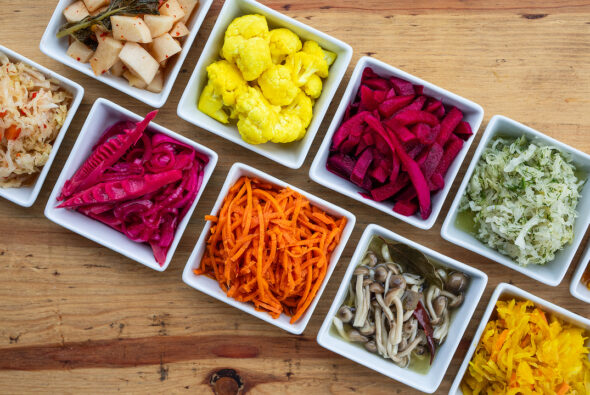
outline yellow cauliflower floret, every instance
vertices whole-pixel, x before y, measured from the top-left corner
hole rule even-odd
[[[282,65],[273,65],[263,73],[257,80],[264,96],[271,104],[275,105],[284,106],[290,104],[299,92],[299,88],[294,83],[291,77],[290,69]]]
[[[237,125],[240,134],[243,140],[251,144],[259,144],[264,143],[272,139],[274,133],[273,130],[280,107],[272,106],[264,97],[258,88],[248,87],[248,90],[238,96],[236,104],[236,111],[239,119]]]
[[[284,65],[290,69],[293,81],[296,86],[300,87],[306,84],[309,79],[318,71],[321,66],[318,57],[305,53],[301,51],[288,56]]]
[[[278,116],[277,120],[273,128],[273,138],[270,140],[274,143],[288,143],[299,139],[305,135],[305,129],[303,126],[302,121],[296,114],[283,110]]]
[[[222,97],[223,103],[226,106],[232,106],[235,104],[237,95],[248,87],[238,68],[234,65],[225,60],[220,60],[208,66],[207,69],[209,80],[209,84],[213,85],[216,94]]]
[[[313,101],[306,95],[301,91],[299,93],[290,105],[283,108],[281,112],[283,114],[287,114],[295,116],[301,121],[301,126],[299,129],[299,134],[296,138],[290,141],[298,140],[304,137],[313,116]]]
[[[269,45],[269,34],[267,22],[265,17],[261,15],[246,15],[232,20],[225,33],[224,43],[221,52],[221,56],[238,67],[246,81],[252,81],[259,77],[272,63]]]
[[[228,115],[223,109],[224,104],[221,96],[217,94],[214,87],[210,81],[205,87],[202,92],[199,99],[198,106],[199,110],[213,118],[218,121],[224,123],[228,123]]]
[[[337,56],[335,53],[326,50],[322,48],[314,41],[306,41],[303,46],[302,51],[322,58],[324,59],[328,67],[332,65],[335,60]],[[326,76],[320,76],[323,78],[327,78],[327,73]]]
[[[326,59],[324,50],[314,41],[306,41],[303,46],[301,51],[308,54],[318,58],[318,69],[316,73],[322,78],[327,78],[329,74],[329,66]]]
[[[278,28],[270,31],[270,51],[272,60],[274,64],[280,64],[289,55],[297,52],[301,50],[302,44],[298,36],[290,30],[285,28]]]
[[[313,99],[317,99],[321,95],[323,84],[321,78],[317,74],[313,74],[306,83],[303,87],[304,92]]]

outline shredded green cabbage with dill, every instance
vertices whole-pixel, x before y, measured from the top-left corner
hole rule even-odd
[[[584,181],[577,178],[575,174],[576,168],[557,148],[549,146],[541,146],[531,143],[524,136],[518,139],[496,138],[484,151],[469,182],[461,202],[460,211],[470,210],[473,214],[476,227],[475,236],[490,247],[514,259],[519,265],[536,264],[542,265],[554,259],[556,252],[572,241],[575,219],[577,215],[575,211]]]

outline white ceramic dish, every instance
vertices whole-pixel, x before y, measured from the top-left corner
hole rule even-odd
[[[480,271],[423,246],[401,236],[380,226],[371,224],[365,230],[360,240],[329,311],[318,333],[317,340],[321,346],[393,379],[424,392],[433,393],[439,386],[454,354],[487,284],[487,275]],[[348,291],[348,285],[355,269],[363,257],[371,240],[376,236],[380,236],[386,239],[403,243],[420,251],[443,266],[462,272],[470,276],[470,284],[465,296],[464,303],[454,312],[449,331],[449,336],[436,353],[432,365],[426,374],[399,367],[392,362],[344,340],[331,329],[333,319],[344,300]]]
[[[349,45],[277,12],[252,0],[226,0],[187,86],[178,105],[178,115],[185,120],[290,168],[296,169],[301,167],[327,110],[345,73],[352,56],[352,49]],[[223,124],[203,113],[197,108],[197,102],[201,92],[207,81],[207,66],[219,59],[219,51],[223,44],[225,30],[234,18],[253,13],[264,15],[268,22],[270,28],[281,27],[289,28],[303,40],[315,40],[321,47],[338,54],[337,58],[330,68],[330,75],[323,83],[323,92],[316,102],[313,110],[314,114],[305,136],[302,140],[287,144],[280,144],[268,143],[257,145],[248,144],[241,139],[235,124]]]
[[[165,263],[162,267],[156,262],[151,247],[146,244],[133,242],[123,234],[107,226],[76,211],[56,208],[58,204],[57,198],[66,180],[72,177],[92,152],[92,148],[102,135],[105,129],[119,121],[128,120],[139,122],[143,118],[105,99],[99,98],[95,102],[84,124],[77,140],[48,200],[45,210],[45,216],[52,221],[95,242],[113,250],[127,257],[158,271],[164,271],[168,266],[191,216],[212,174],[217,162],[218,157],[216,153],[210,149],[192,141],[153,122],[149,124],[147,130],[164,134],[192,147],[209,158],[209,162],[206,166],[202,185],[194,201],[186,215],[179,224],[175,234],[174,240],[167,254]]]
[[[460,384],[465,374],[483,332],[495,309],[496,302],[499,300],[513,299],[520,300],[529,300],[545,312],[553,315],[573,325],[590,331],[590,320],[582,317],[514,286],[506,283],[500,283],[496,288],[490,300],[471,343],[470,347],[450,389],[449,394],[454,395],[462,395],[463,393],[460,388]],[[587,338],[586,347],[590,342]]]
[[[587,247],[580,260],[580,263],[573,276],[572,281],[570,285],[570,293],[575,297],[587,303],[590,303],[590,289],[585,285],[581,282],[582,276],[590,263],[590,243]]]
[[[544,265],[536,265],[520,266],[509,257],[500,253],[481,242],[468,232],[457,227],[456,222],[460,201],[465,192],[467,185],[484,150],[493,138],[499,134],[511,137],[525,136],[531,141],[541,144],[555,146],[571,157],[575,166],[586,174],[590,174],[590,155],[577,150],[524,125],[503,116],[493,116],[484,133],[470,165],[455,197],[441,229],[441,234],[444,239],[502,264],[545,284],[556,287],[563,279],[590,222],[590,183],[586,181],[576,210],[579,215],[575,223],[573,242],[557,253],[554,260]]]
[[[294,325],[289,322],[290,318],[283,314],[275,320],[267,312],[256,311],[252,304],[239,302],[227,296],[221,289],[216,281],[203,275],[199,276],[194,274],[193,269],[199,268],[206,246],[206,238],[210,234],[211,222],[207,222],[186,265],[183,274],[183,281],[188,285],[206,294],[276,326],[293,334],[300,334],[304,331],[345,247],[356,221],[355,216],[351,213],[330,203],[303,191],[263,172],[241,163],[235,163],[231,168],[212,211],[212,215],[216,215],[219,211],[224,200],[230,188],[243,176],[253,177],[281,187],[288,187],[304,196],[315,206],[330,214],[347,219],[347,223],[342,233],[339,244],[331,255],[327,272],[322,284],[308,309]]]
[[[368,205],[422,229],[429,229],[434,225],[453,182],[482,122],[484,112],[481,106],[430,83],[371,57],[362,57],[357,64],[339,106],[309,171],[310,178],[316,182],[360,202]],[[455,106],[464,113],[464,120],[469,123],[474,134],[464,145],[450,167],[445,177],[445,185],[442,190],[432,194],[432,212],[428,219],[424,220],[417,214],[410,216],[404,216],[393,211],[393,203],[387,201],[383,202],[377,202],[363,197],[359,194],[364,191],[349,181],[332,173],[326,169],[326,165],[333,136],[341,125],[347,106],[353,102],[359,89],[363,70],[367,67],[371,67],[378,75],[386,77],[395,76],[419,85],[424,85],[424,94],[439,99],[446,105]]]
[[[156,108],[162,107],[167,99],[185,59],[213,0],[200,0],[198,6],[193,13],[187,24],[190,33],[184,39],[182,43],[182,51],[169,62],[165,70],[165,76],[164,87],[160,93],[155,93],[130,86],[125,78],[107,74],[96,76],[88,63],[83,63],[76,60],[67,55],[68,43],[68,37],[58,39],[56,35],[59,29],[67,21],[63,15],[63,10],[75,1],[73,0],[60,0],[58,3],[40,42],[40,50],[46,55],[64,64],[104,83],[136,99]]]
[[[67,90],[72,96],[72,101],[66,118],[53,144],[53,147],[46,163],[41,170],[34,184],[30,186],[18,188],[0,188],[0,196],[14,203],[24,207],[29,207],[33,205],[37,198],[50,168],[68,128],[80,104],[84,94],[84,90],[82,86],[32,61],[1,45],[0,46],[0,53],[4,53],[12,62],[21,62],[33,67],[42,73],[47,77],[55,79],[63,89]]]

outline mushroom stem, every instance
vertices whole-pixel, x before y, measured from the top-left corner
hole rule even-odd
[[[343,327],[343,323],[342,322],[338,317],[334,317],[333,320],[333,322],[334,326],[339,334],[344,340],[349,341],[351,341],[350,340],[347,333],[345,331]]]
[[[376,300],[383,310],[389,322],[393,322],[394,318],[393,313],[390,308],[386,305],[383,298],[381,294],[377,294],[376,296]]]
[[[415,309],[411,309],[413,310],[409,310],[404,313],[403,320],[405,322],[410,319],[413,315]]]
[[[374,315],[375,327],[375,339],[378,353],[382,356],[386,354],[386,352],[382,339],[382,324],[381,311],[379,307],[377,307],[376,306]]]
[[[396,320],[396,332],[395,337],[394,344],[399,344],[401,341],[402,336],[403,316],[403,310],[402,303],[399,297],[396,296],[393,300],[396,307],[396,311],[397,315]]]
[[[392,271],[388,271],[385,281],[384,295],[385,293],[386,295],[389,290],[389,287],[390,279],[393,273]]]
[[[417,347],[420,342],[420,338],[416,338],[402,351],[397,355],[400,359],[401,358],[411,355],[409,354]]]
[[[438,296],[437,290],[439,288],[432,285],[428,288],[426,295],[426,307],[431,317],[430,316],[431,321],[435,321],[439,318],[438,317],[435,312],[432,303],[433,299]]]
[[[443,323],[434,330],[433,337],[434,338],[438,340],[439,344],[443,342],[449,331],[450,321],[449,315],[447,311],[443,314]]]
[[[362,327],[366,318],[366,314],[365,307],[366,303],[365,302],[363,286],[363,274],[358,274],[356,282],[356,298],[355,305],[357,310],[355,316],[353,323],[353,327]]]
[[[384,243],[381,249],[381,253],[384,260],[388,262],[391,262],[392,260],[389,250],[388,244]]]

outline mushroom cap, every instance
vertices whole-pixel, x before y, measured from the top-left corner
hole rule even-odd
[[[372,282],[369,286],[369,288],[370,292],[375,293],[381,294],[384,292],[384,288],[380,283],[376,282]]]
[[[434,311],[438,317],[442,316],[442,315],[447,308],[448,306],[448,299],[445,295],[440,295],[434,299],[432,303]]]
[[[387,277],[387,270],[385,265],[377,265],[375,269],[375,274],[374,278],[376,282],[377,281],[381,283],[384,283]]]
[[[358,266],[354,271],[353,275],[354,274],[356,276],[361,275],[366,276],[364,275],[369,275],[370,272],[368,268],[364,266]]]
[[[460,306],[463,303],[464,299],[464,293],[462,292],[460,293],[459,293],[455,299],[449,303],[449,307],[451,308],[455,308]]]
[[[360,333],[365,336],[369,336],[375,333],[375,324],[367,320],[364,324],[359,330]]]
[[[398,298],[399,299],[403,294],[404,290],[401,288],[391,288],[387,293],[384,298],[385,305],[389,306],[393,303],[394,299]]]
[[[456,295],[464,291],[467,287],[469,281],[469,277],[465,274],[461,272],[454,272],[449,274],[446,281],[445,286],[445,290],[446,290]]]
[[[420,356],[425,354],[426,352],[426,347],[422,345],[419,345],[415,347],[413,351],[415,354]]]
[[[389,282],[389,287],[393,289],[398,289],[405,290],[407,284],[405,278],[401,275],[397,274],[391,276]]]
[[[364,343],[368,341],[368,338],[360,333],[359,331],[355,329],[351,329],[348,333],[348,335],[351,341],[356,342],[360,342]]]
[[[376,254],[371,251],[369,251],[366,255],[364,261],[366,261],[366,265],[372,268],[373,267],[378,263],[378,259],[376,255]]]
[[[336,315],[343,323],[347,323],[351,322],[354,317],[354,314],[349,306],[341,306]]]
[[[376,342],[372,340],[367,342],[364,345],[365,349],[369,351],[369,352],[376,353],[377,351],[377,349]]]
[[[418,292],[416,292],[412,290],[406,290],[403,301],[403,308],[408,311],[415,310],[420,300],[422,294]]]

